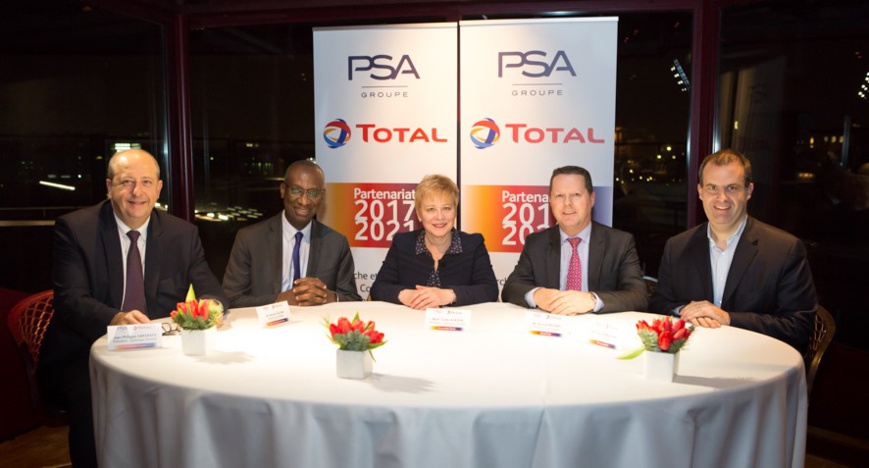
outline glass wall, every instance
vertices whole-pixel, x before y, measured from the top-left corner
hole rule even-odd
[[[869,22],[869,4],[840,1],[798,2],[766,2],[762,5],[723,9],[718,130],[721,148],[731,147],[748,155],[754,167],[755,188],[748,211],[757,218],[784,229],[803,239],[809,249],[810,261],[821,304],[833,313],[838,325],[837,342],[869,350],[869,340],[865,331],[869,323],[863,292],[869,289],[869,160]]]
[[[197,219],[211,266],[220,275],[224,269],[236,230],[275,213],[282,209],[277,189],[288,163],[314,155],[313,64],[312,24],[211,28],[191,32],[191,84]],[[663,244],[670,235],[686,228],[686,157],[688,126],[689,80],[692,21],[690,12],[620,14],[619,19],[619,48],[617,85],[614,226],[636,233],[640,253],[651,275],[656,274]]]
[[[59,215],[80,207],[94,204],[106,197],[105,174],[107,158],[119,148],[137,146],[149,150],[160,160],[166,179],[165,140],[165,99],[162,51],[162,27],[66,2],[18,2],[0,14],[0,177],[0,241],[3,246],[3,259],[17,265],[31,265],[25,269],[2,268],[0,286],[30,291],[50,288],[50,255],[32,254],[50,251],[53,220]],[[168,194],[164,193],[161,201],[165,203]]]

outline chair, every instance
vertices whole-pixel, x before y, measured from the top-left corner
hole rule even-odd
[[[809,347],[804,357],[806,366],[807,382],[807,392],[810,396],[812,389],[814,380],[823,355],[834,337],[836,330],[836,325],[833,317],[827,309],[819,305],[814,320],[814,326],[809,343]]]
[[[13,306],[7,318],[7,325],[18,348],[24,364],[30,386],[31,400],[33,404],[35,414],[40,415],[50,425],[64,424],[65,417],[62,412],[46,407],[41,396],[36,378],[36,371],[39,361],[40,351],[45,332],[54,313],[53,302],[53,290],[48,290],[26,297]]]

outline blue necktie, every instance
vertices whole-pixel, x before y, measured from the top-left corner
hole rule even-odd
[[[293,279],[291,283],[290,288],[292,288],[295,281],[300,278],[300,249],[302,241],[303,235],[302,231],[295,234],[295,242],[292,255]]]
[[[144,314],[147,314],[147,310],[144,292],[144,283],[142,263],[140,253],[137,242],[140,235],[139,231],[131,230],[127,234],[131,241],[127,257],[126,272],[126,281],[125,294],[122,309],[125,313],[134,310],[138,310]]]

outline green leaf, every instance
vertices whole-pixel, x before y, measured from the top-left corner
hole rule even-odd
[[[191,283],[189,287],[185,301],[188,301],[195,300],[195,296],[194,289],[192,283]]]
[[[628,360],[636,358],[646,350],[645,346],[641,346],[635,350],[629,352],[618,357],[617,359],[624,360]]]

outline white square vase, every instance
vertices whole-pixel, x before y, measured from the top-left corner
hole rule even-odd
[[[661,381],[672,382],[675,376],[678,372],[678,365],[680,353],[668,353],[660,352],[646,351],[643,353],[644,357],[645,378],[652,380],[657,380]]]
[[[212,327],[204,330],[191,330],[181,329],[181,336],[182,350],[185,355],[196,356],[202,356],[206,355],[212,347],[215,339],[216,327]]]
[[[370,351],[349,351],[338,349],[336,357],[336,369],[337,377],[349,379],[364,379],[371,375],[373,368],[373,360]]]

